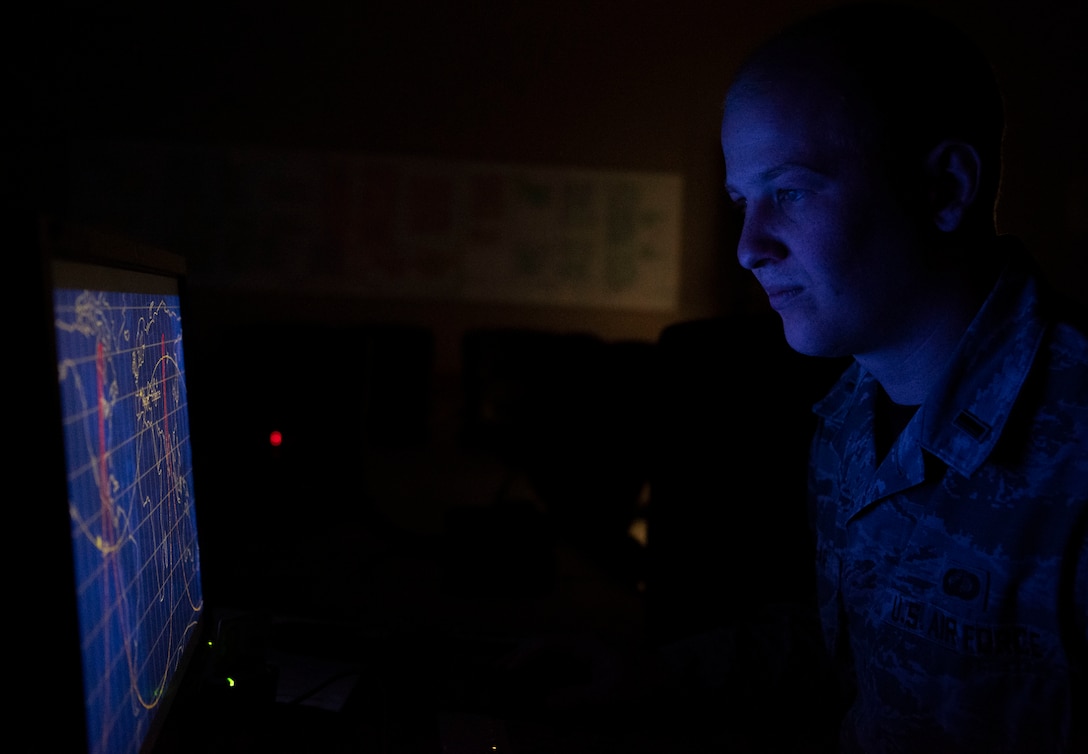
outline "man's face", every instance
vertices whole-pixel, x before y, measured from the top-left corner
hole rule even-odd
[[[899,204],[879,164],[860,145],[839,97],[814,80],[733,90],[727,100],[721,134],[728,194],[745,215],[737,252],[740,265],[751,271],[768,295],[769,302],[782,318],[786,338],[791,347],[804,354],[827,356],[857,355],[877,351],[894,344],[904,336],[911,309],[924,296],[925,282],[916,226]]]

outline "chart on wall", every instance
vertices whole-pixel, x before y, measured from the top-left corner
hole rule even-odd
[[[433,298],[480,302],[667,310],[676,308],[679,278],[682,181],[678,174],[550,168],[324,152],[290,152],[240,148],[225,155],[224,236],[226,251],[214,272],[221,282],[258,288],[333,290],[374,297]]]

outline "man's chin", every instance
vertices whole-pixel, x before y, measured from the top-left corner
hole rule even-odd
[[[793,317],[783,317],[783,328],[786,341],[790,348],[802,355],[815,357],[836,358],[848,355],[843,353],[841,348],[836,348],[834,340],[822,333],[810,322],[795,322]]]

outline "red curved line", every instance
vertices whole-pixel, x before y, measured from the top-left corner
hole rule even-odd
[[[162,399],[163,413],[164,448],[163,449],[166,461],[167,471],[166,479],[168,484],[172,483],[174,479],[171,454],[169,427],[169,413],[167,399],[166,350],[166,339],[165,333],[161,335],[161,352],[160,356],[161,372]]]
[[[114,534],[110,512],[111,504],[108,481],[108,466],[105,425],[105,361],[104,348],[102,342],[98,340],[96,355],[96,391],[98,422],[99,459],[99,496],[105,534],[105,541],[109,544],[113,543]]]

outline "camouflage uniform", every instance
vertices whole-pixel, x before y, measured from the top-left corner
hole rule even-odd
[[[842,672],[851,701],[842,730],[842,749],[870,752],[1064,752],[1088,750],[1088,443],[1088,335],[1053,315],[1029,257],[1011,237],[1000,238],[1010,262],[960,344],[950,368],[877,466],[873,419],[878,385],[856,362],[815,409],[820,422],[813,442],[810,488],[818,544],[819,598],[825,643]]]

